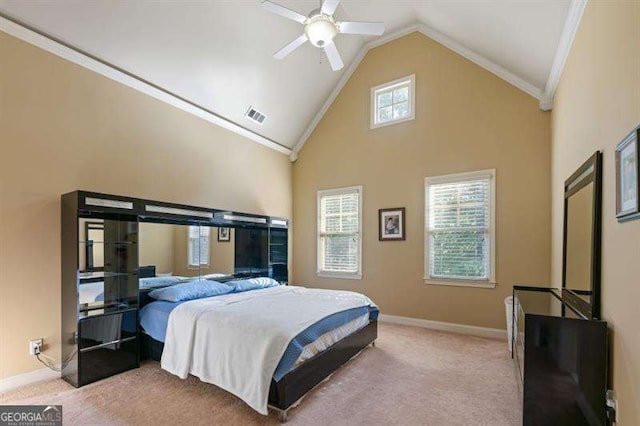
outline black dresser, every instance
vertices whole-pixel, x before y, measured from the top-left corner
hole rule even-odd
[[[139,344],[137,334],[138,312],[138,237],[137,200],[78,191],[62,195],[62,290],[62,378],[77,387],[139,366]]]
[[[523,386],[523,426],[541,425],[556,426],[607,425],[606,405],[608,350],[606,322],[584,318],[563,299],[561,290],[535,287],[514,286],[514,306],[511,324],[518,328],[512,339],[513,354]]]

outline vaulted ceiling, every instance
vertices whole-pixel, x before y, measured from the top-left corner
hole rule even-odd
[[[222,1],[168,1],[0,0],[0,13],[138,77],[281,145],[291,148],[297,144],[361,49],[376,38],[340,34],[335,40],[346,66],[342,71],[333,72],[319,50],[307,43],[283,60],[273,60],[272,53],[302,34],[302,25],[265,11],[258,0]],[[338,20],[385,21],[388,35],[418,23],[516,78],[533,96],[541,97],[550,74],[571,6],[571,0],[474,0],[442,1],[420,0],[385,1],[343,0],[335,13]],[[305,15],[320,5],[318,1],[275,1]],[[255,124],[243,116],[251,104],[268,117],[263,125]]]

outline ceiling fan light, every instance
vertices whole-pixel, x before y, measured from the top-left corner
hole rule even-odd
[[[319,17],[308,22],[305,27],[305,34],[313,45],[317,47],[323,47],[334,39],[337,33],[337,29],[334,23],[323,17]]]

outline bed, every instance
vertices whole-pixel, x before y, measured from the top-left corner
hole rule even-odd
[[[148,290],[140,290],[140,330],[142,346],[142,357],[160,361],[162,368],[182,378],[190,374],[233,393],[261,414],[267,414],[266,405],[278,412],[281,421],[286,421],[287,411],[308,392],[377,338],[377,307],[365,296],[352,292],[313,289],[291,286],[267,287],[185,301],[151,300]]]

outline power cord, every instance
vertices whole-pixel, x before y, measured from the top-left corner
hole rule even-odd
[[[55,359],[41,352],[36,353],[36,359],[48,368],[56,372],[61,372],[68,366],[75,355],[77,351],[74,351],[62,362],[60,368],[53,366],[46,362],[41,359],[40,356],[41,355],[52,361],[56,361]]]

